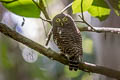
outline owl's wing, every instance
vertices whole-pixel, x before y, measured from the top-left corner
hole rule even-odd
[[[71,32],[71,35],[69,35],[72,40],[71,40],[73,44],[81,45],[82,43],[82,38],[79,30],[77,29],[79,28],[75,29],[78,31],[73,32]]]
[[[53,39],[55,43],[56,45],[57,43],[57,39],[58,41],[61,35],[61,31],[62,33],[61,28],[57,27],[54,27],[53,32]]]

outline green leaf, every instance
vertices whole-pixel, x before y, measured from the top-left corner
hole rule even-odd
[[[74,78],[80,75],[81,71],[80,70],[74,71],[70,71],[67,65],[64,69],[65,73],[65,76],[70,78]]]
[[[106,19],[109,15],[110,13],[110,9],[107,4],[104,0],[94,0],[91,7],[88,9],[88,12],[93,16],[99,18],[100,21],[101,19],[101,21]]]
[[[28,17],[38,18],[40,15],[40,9],[34,4],[32,0],[18,0],[13,2],[7,3],[3,3],[4,6],[10,11],[16,14],[21,16]],[[6,0],[1,0],[4,1],[8,1]],[[9,1],[11,0],[7,0]]]
[[[72,5],[73,14],[81,12],[81,0],[75,0]],[[83,7],[83,12],[88,10],[89,8],[92,4],[93,0],[83,0],[83,5],[82,3]]]

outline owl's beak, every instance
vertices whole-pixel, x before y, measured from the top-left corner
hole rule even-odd
[[[62,27],[64,25],[61,21],[60,24]]]

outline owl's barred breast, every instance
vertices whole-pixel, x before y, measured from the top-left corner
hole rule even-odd
[[[72,56],[73,53],[75,55],[78,54],[82,56],[82,45],[81,47],[82,43],[82,39],[80,35],[80,33],[75,33],[74,31],[65,29],[61,29],[53,31],[53,39],[54,41],[57,45],[61,52],[62,52],[68,55]]]

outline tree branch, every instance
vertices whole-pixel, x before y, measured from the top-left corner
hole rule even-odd
[[[101,33],[109,33],[120,34],[120,28],[115,28],[103,27],[92,27],[96,30],[94,31],[95,30],[91,29],[91,27],[79,27],[79,30],[82,31],[94,32]]]
[[[59,54],[55,52],[50,49],[47,49],[39,44],[21,35],[15,31],[12,30],[4,24],[0,23],[0,32],[7,36],[8,36],[17,41],[35,50],[47,57],[51,59],[55,60],[62,63],[66,65],[68,65],[68,61],[63,57],[59,55]],[[104,67],[89,63],[85,62],[86,63],[80,63],[79,65],[79,69],[85,71],[89,71],[89,72],[101,74],[112,78],[120,79],[120,71],[115,70],[108,68]],[[82,30],[88,29],[86,28]]]

